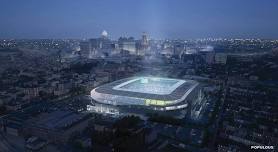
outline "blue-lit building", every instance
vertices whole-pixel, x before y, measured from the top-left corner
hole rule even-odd
[[[93,106],[90,106],[89,109],[97,112],[104,113],[118,114],[131,113],[137,114],[138,113],[150,113],[171,114],[175,114],[175,116],[179,116],[183,111],[183,116],[190,113],[191,109],[197,105],[202,102],[203,98],[201,86],[198,82],[191,80],[185,80],[165,78],[155,77],[133,77],[129,78],[123,79],[117,81],[100,86],[96,88],[91,91],[92,102]]]

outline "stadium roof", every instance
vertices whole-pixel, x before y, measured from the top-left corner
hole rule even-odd
[[[167,78],[145,77],[132,77],[130,78],[122,79],[111,83],[105,84],[95,89],[95,91],[99,93],[130,97],[141,98],[159,100],[169,101],[172,100],[178,100],[182,98],[187,92],[190,93],[192,89],[194,89],[198,84],[198,82],[191,80],[187,80],[171,79]]]

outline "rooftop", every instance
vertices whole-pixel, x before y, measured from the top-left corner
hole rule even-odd
[[[173,79],[168,78],[146,77],[130,77],[132,78],[127,78],[112,82],[112,83],[105,84],[95,89],[95,91],[99,93],[115,95],[131,97],[140,98],[159,100],[178,100],[182,98],[187,92],[191,92],[199,83],[195,81],[191,80],[187,80]]]
[[[44,113],[35,119],[33,119],[35,125],[39,126],[43,128],[52,129],[61,129],[69,127],[75,123],[81,120],[85,117],[86,117],[86,114],[81,114],[75,113],[71,111],[63,111],[59,110],[49,113]]]
[[[150,93],[162,95],[171,94],[175,89],[187,81],[182,80],[172,79],[167,78],[149,77],[139,77],[137,78],[129,80],[114,87],[113,88],[113,89],[118,90],[134,92],[145,93]]]

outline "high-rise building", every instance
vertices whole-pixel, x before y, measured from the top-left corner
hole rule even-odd
[[[96,38],[90,39],[87,41],[80,42],[80,49],[81,55],[85,57],[89,57],[96,56],[99,52],[103,51],[106,52],[110,52],[112,48],[113,50],[115,47],[112,42],[108,37],[108,33],[104,30],[101,34],[101,36],[100,38]]]
[[[90,39],[89,42],[92,49],[100,49],[104,46],[103,45],[102,41],[98,38],[93,38],[95,39]]]
[[[125,51],[127,51],[131,54],[136,54],[136,42],[133,37],[126,38],[124,37],[120,37],[118,41],[119,45],[119,48]]]
[[[146,50],[148,47],[149,46],[148,41],[147,34],[144,32],[142,36],[141,45],[143,50]]]
[[[173,52],[174,50],[173,54],[176,55],[180,55],[185,49],[185,45],[183,43],[179,42],[175,42],[174,44],[174,48]]]
[[[82,56],[87,57],[88,57],[90,53],[92,50],[92,49],[91,45],[89,41],[82,41],[84,42],[80,42],[79,47],[80,45],[80,51]]]

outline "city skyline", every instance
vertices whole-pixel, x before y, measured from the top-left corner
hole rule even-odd
[[[277,7],[278,2],[274,0],[270,0],[263,4],[258,0],[253,1],[249,0],[243,2],[238,0],[226,2],[215,0],[207,2],[203,1],[138,1],[129,1],[125,0],[117,1],[112,1],[108,0],[102,1],[35,1],[8,1],[4,0],[0,8],[4,12],[0,16],[1,21],[0,28],[1,38],[85,38],[98,37],[103,30],[107,31],[110,38],[115,39],[122,36],[133,36],[137,38],[141,37],[142,32],[147,32],[152,38],[159,39],[163,39],[167,38],[174,39],[206,38],[210,37],[215,38],[261,38],[278,39],[278,31],[276,28],[278,25],[278,11]]]
[[[276,151],[278,143],[278,21],[278,0],[229,0],[122,0],[47,0],[2,0],[0,18],[0,152],[42,151],[47,152],[169,152],[209,152],[246,151],[259,150]]]
[[[107,36],[105,30],[100,37],[86,40],[76,39],[0,39],[0,149],[7,152],[34,151],[42,150],[47,152],[82,151],[128,151],[137,152],[178,151],[216,151],[220,152],[233,151],[248,151],[255,149],[266,149],[275,150],[278,143],[277,113],[278,89],[278,40],[235,39],[170,40],[148,41],[147,35],[142,35],[142,39],[122,38],[112,42]]]

